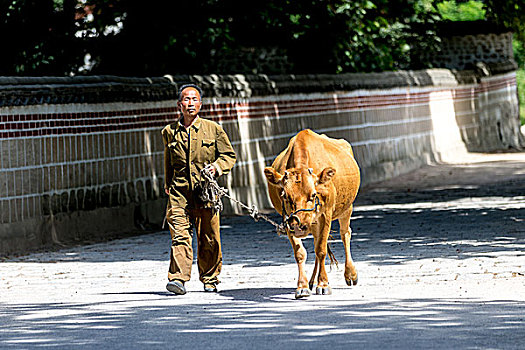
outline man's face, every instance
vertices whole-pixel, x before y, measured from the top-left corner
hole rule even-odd
[[[183,90],[181,95],[181,99],[178,103],[179,108],[181,111],[184,117],[188,117],[192,118],[196,117],[200,110],[202,105],[201,97],[198,91],[194,88],[189,87]]]

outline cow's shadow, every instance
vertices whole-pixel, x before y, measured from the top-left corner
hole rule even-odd
[[[230,297],[237,301],[261,302],[268,301],[277,301],[281,300],[284,301],[288,301],[294,298],[294,294],[295,288],[244,288],[240,289],[232,289],[220,290],[219,294],[224,297]]]

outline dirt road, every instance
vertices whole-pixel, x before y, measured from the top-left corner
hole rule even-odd
[[[441,349],[445,348],[524,349],[525,338],[525,152],[493,155],[473,155],[462,164],[429,166],[407,175],[363,189],[358,198],[352,224],[352,251],[359,273],[359,285],[346,287],[341,267],[333,267],[329,274],[333,296],[313,296],[306,300],[294,300],[297,270],[287,238],[277,237],[266,222],[253,223],[249,217],[228,217],[222,221],[224,264],[219,294],[205,294],[195,272],[188,285],[189,293],[183,296],[170,295],[165,289],[170,234],[164,232],[9,259],[0,263],[0,348],[86,348],[167,349],[181,344],[188,349],[275,349],[352,348],[381,349]],[[340,262],[344,260],[342,245],[334,233],[333,249]],[[313,243],[308,238],[305,242],[309,253],[308,272],[313,267]]]

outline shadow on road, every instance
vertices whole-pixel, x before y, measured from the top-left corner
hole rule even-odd
[[[441,208],[431,209],[392,209],[386,207],[357,211],[352,225],[354,231],[352,243],[353,253],[355,261],[365,261],[378,264],[398,264],[411,260],[439,258],[466,259],[466,258],[483,257],[497,258],[499,254],[507,252],[521,252],[525,246],[525,209],[496,209],[492,208],[464,209],[455,208],[445,209]],[[337,234],[333,236],[338,238]]]
[[[482,162],[470,164],[444,164],[428,165],[415,171],[378,183],[367,185],[361,188],[356,201],[356,205],[382,204],[447,201],[475,197],[479,198],[495,196],[508,197],[521,196],[525,195],[525,170],[523,161],[501,161],[495,162]]]
[[[525,311],[523,303],[510,300],[499,300],[488,302],[478,302],[470,300],[424,299],[388,300],[365,303],[349,300],[325,300],[318,298],[292,303],[280,293],[290,294],[288,290],[272,289],[257,290],[247,289],[223,293],[227,300],[211,302],[208,298],[199,303],[188,303],[183,297],[157,298],[146,300],[128,300],[124,302],[10,305],[1,309],[2,324],[9,324],[0,333],[0,348],[25,347],[108,349],[118,348],[135,349],[151,348],[158,349],[174,348],[177,344],[184,347],[195,348],[230,349],[251,347],[260,349],[281,348],[292,349],[317,347],[328,341],[331,348],[345,349],[365,346],[369,349],[446,348],[494,348],[521,349],[525,339],[522,327]]]

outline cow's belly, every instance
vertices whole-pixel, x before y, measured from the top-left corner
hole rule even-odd
[[[338,218],[349,211],[357,195],[360,183],[360,177],[359,170],[356,166],[349,169],[351,173],[343,177],[337,177],[337,168],[336,170],[336,174],[334,178],[334,183],[336,192],[336,202],[333,214],[333,218],[334,220]]]

